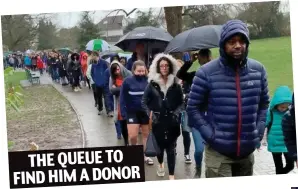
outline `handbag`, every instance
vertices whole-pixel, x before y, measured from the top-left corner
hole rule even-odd
[[[146,157],[155,157],[161,153],[160,149],[158,145],[155,137],[152,131],[151,131],[148,136],[146,144],[146,148],[144,153]]]

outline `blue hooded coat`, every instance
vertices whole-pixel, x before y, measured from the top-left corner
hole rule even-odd
[[[240,159],[248,156],[253,153],[264,135],[266,116],[269,103],[267,76],[264,66],[256,60],[247,58],[249,42],[249,32],[245,24],[239,20],[230,20],[222,28],[220,43],[220,57],[202,66],[196,73],[190,93],[187,105],[187,110],[190,126],[198,130],[203,138],[213,150],[233,159]],[[233,60],[225,51],[225,45],[227,40],[239,33],[246,40],[247,48],[245,56],[239,61]],[[207,111],[207,116],[204,118],[204,111]]]

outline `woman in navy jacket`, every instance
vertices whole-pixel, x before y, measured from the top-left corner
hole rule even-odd
[[[128,134],[131,145],[137,145],[138,141],[138,136],[139,128],[142,127],[143,144],[144,150],[146,147],[146,142],[148,137],[149,131],[149,118],[146,114],[146,112],[142,109],[141,102],[144,91],[148,83],[147,78],[147,72],[145,63],[142,61],[137,61],[133,63],[132,70],[133,76],[127,77],[124,81],[121,88],[120,97],[120,106],[122,115],[126,115]],[[145,162],[149,165],[153,165],[153,161],[150,157],[145,157]]]

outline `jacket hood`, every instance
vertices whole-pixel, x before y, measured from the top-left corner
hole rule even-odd
[[[270,103],[270,108],[271,110],[275,108],[275,106],[283,103],[287,103],[292,104],[293,97],[291,89],[287,86],[281,86],[276,89],[272,99]]]
[[[74,53],[70,55],[72,56],[70,57],[73,62],[74,60],[74,56],[77,56],[79,61],[80,55],[78,53]]]
[[[244,36],[247,42],[247,48],[246,53],[244,59],[247,59],[248,49],[250,41],[249,36],[249,31],[245,23],[240,20],[231,20],[227,22],[223,26],[221,32],[220,40],[219,44],[219,48],[221,59],[227,59],[228,57],[228,55],[226,54],[224,46],[225,46],[226,41],[230,39],[232,37],[237,34],[240,34]]]
[[[88,56],[89,55],[85,52],[82,52],[81,55],[82,58],[86,58],[87,61]]]
[[[153,60],[151,65],[150,65],[148,77],[148,83],[150,83],[152,81],[156,82],[164,93],[165,94],[169,87],[175,83],[178,83],[178,78],[177,80],[176,75],[179,69],[177,60],[173,57],[170,55],[162,53],[158,53]],[[160,73],[157,73],[157,65],[159,60],[164,57],[170,60],[170,64],[171,64],[173,68],[173,72],[169,74],[168,79],[166,84],[165,85],[162,81],[162,78]]]
[[[126,77],[131,75],[131,72],[124,67],[119,61],[114,60],[114,61],[111,62],[110,67],[110,68],[113,66],[111,65],[117,64],[119,66],[121,74],[123,78],[127,78]],[[114,80],[113,76],[111,68],[110,70],[110,75]]]

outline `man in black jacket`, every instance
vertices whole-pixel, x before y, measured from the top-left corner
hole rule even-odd
[[[296,134],[295,115],[295,108],[294,103],[295,105],[294,98],[294,93],[293,96],[292,105],[284,116],[282,122],[282,128],[284,136],[285,143],[287,148],[289,157],[291,157],[296,163],[298,168],[297,153],[297,147]]]

